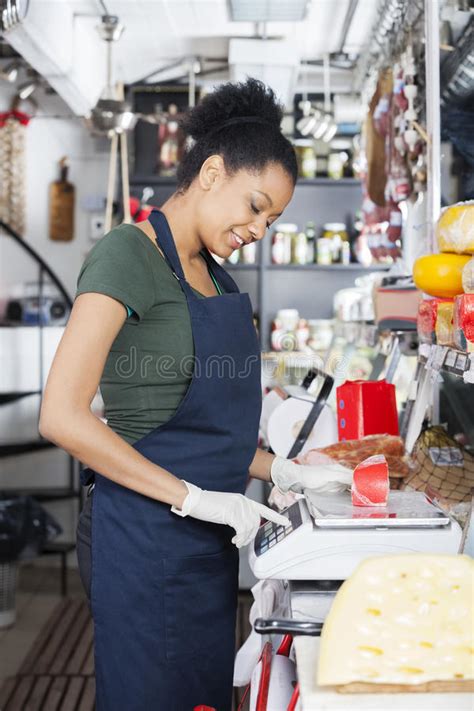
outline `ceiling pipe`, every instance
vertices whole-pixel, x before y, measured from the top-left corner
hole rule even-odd
[[[359,0],[350,0],[349,4],[344,20],[339,41],[338,49],[338,53],[341,54],[343,53],[347,38],[349,32],[354,18],[355,13],[359,4]]]

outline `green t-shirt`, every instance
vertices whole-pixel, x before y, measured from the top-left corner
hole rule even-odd
[[[88,292],[102,293],[116,299],[132,310],[112,345],[106,361],[100,384],[108,425],[128,442],[133,443],[170,418],[176,410],[187,389],[192,375],[194,350],[190,318],[185,296],[177,280],[157,248],[142,230],[134,225],[123,224],[109,231],[90,251],[79,274],[76,295]],[[194,290],[200,298],[206,297]]]

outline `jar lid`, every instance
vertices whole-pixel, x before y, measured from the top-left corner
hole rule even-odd
[[[328,231],[337,232],[342,231],[346,231],[346,225],[343,223],[326,223],[323,225],[323,229]]]
[[[290,308],[286,309],[281,309],[277,311],[277,318],[282,318],[280,317],[287,318],[292,317],[299,318],[299,313],[297,309],[293,309]]]
[[[295,224],[291,223],[279,223],[275,225],[274,226],[276,231],[279,232],[297,232],[299,227]]]

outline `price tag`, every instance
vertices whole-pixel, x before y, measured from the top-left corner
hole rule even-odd
[[[451,350],[450,349],[446,355],[445,362],[445,366],[453,368],[455,367],[457,356],[458,355],[455,351]]]
[[[463,372],[466,370],[467,360],[468,356],[465,354],[460,353],[457,355],[456,368]]]
[[[432,360],[432,368],[438,371],[442,368],[446,355],[447,351],[447,347],[439,346],[434,346],[434,356]]]

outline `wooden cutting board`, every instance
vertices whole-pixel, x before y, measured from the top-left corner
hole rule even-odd
[[[363,682],[352,682],[348,684],[331,687],[327,687],[328,691],[331,688],[339,693],[345,694],[370,693],[378,694],[415,693],[448,693],[459,692],[470,693],[474,692],[474,680],[440,680],[438,681],[432,681],[419,684],[406,685],[402,684],[379,684]]]
[[[50,186],[49,227],[49,235],[51,240],[58,241],[72,241],[74,234],[74,213],[75,191],[74,185],[67,180],[68,174],[68,162],[66,156],[59,161],[60,171],[60,175],[59,180],[53,182]]]

